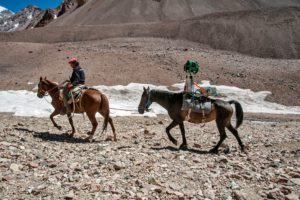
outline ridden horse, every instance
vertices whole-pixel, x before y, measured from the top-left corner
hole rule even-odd
[[[109,107],[109,102],[107,97],[102,93],[95,89],[91,88],[83,91],[81,99],[74,107],[73,113],[86,113],[89,119],[92,124],[92,130],[86,134],[90,135],[85,140],[90,140],[93,136],[98,125],[98,123],[95,116],[98,111],[104,118],[103,128],[102,132],[107,129],[108,122],[112,129],[114,136],[114,141],[116,141],[116,135],[114,125],[112,119],[109,115],[110,112]],[[54,108],[54,110],[50,116],[50,118],[54,126],[60,130],[61,130],[61,126],[58,125],[54,120],[54,116],[61,114],[62,110],[64,107],[64,103],[62,97],[60,96],[60,92],[58,84],[44,78],[40,77],[40,80],[38,85],[38,89],[37,96],[42,99],[47,93],[51,96],[52,100],[51,104]],[[69,137],[73,137],[74,133],[76,132],[73,124],[72,113],[67,113],[69,121],[72,128],[72,131]],[[73,107],[73,105],[70,106]]]
[[[173,120],[170,125],[166,128],[166,132],[170,141],[177,146],[177,140],[170,134],[170,130],[176,126],[179,125],[181,131],[182,139],[182,143],[179,149],[187,149],[187,144],[185,134],[184,121],[186,120],[192,123],[202,123],[209,122],[215,120],[220,134],[220,139],[216,146],[209,151],[212,153],[217,153],[220,146],[227,136],[225,130],[226,127],[234,135],[237,140],[242,151],[244,151],[244,146],[239,136],[237,129],[243,122],[243,111],[241,106],[239,102],[235,101],[228,101],[228,102],[221,100],[210,99],[212,107],[210,113],[204,115],[201,113],[191,112],[187,110],[182,110],[183,97],[184,93],[183,92],[177,93],[167,91],[155,90],[150,90],[149,86],[147,90],[144,86],[144,89],[138,108],[139,113],[142,114],[146,111],[149,111],[149,108],[153,101],[157,103],[167,110],[170,117]],[[230,104],[235,104],[236,114],[236,127],[233,127],[231,123],[231,118],[234,111]]]

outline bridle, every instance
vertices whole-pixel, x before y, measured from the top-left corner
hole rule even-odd
[[[54,87],[48,90],[41,89],[39,89],[41,94],[42,93],[45,94],[41,96],[47,96],[47,93],[50,94],[48,93],[55,89],[59,87],[58,86],[54,86]],[[40,82],[38,86],[40,88]]]
[[[148,96],[147,101],[143,109],[147,112],[148,112],[152,109],[149,109],[150,105],[152,104],[151,97],[151,93],[149,90],[149,95],[148,93],[147,98]]]

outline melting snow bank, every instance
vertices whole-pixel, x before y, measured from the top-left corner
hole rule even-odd
[[[10,112],[17,116],[49,117],[49,116],[53,109],[50,103],[51,101],[50,97],[45,97],[43,100],[38,98],[35,92],[21,90],[15,91],[9,90],[11,91],[0,91],[0,112]],[[241,89],[236,87],[222,86],[216,86],[218,92],[223,96],[227,96],[223,100],[237,100],[243,105],[244,112],[253,113],[287,114],[300,114],[300,107],[298,106],[290,107],[274,103],[264,101],[265,97],[271,92],[264,91],[258,92],[254,92],[248,89]],[[99,86],[93,87],[105,93],[109,97],[111,110],[111,116],[140,116],[137,111],[138,106],[143,89],[143,86],[148,87],[148,86],[152,89],[168,90],[166,86],[158,86],[143,84],[132,83],[126,86]],[[154,103],[151,107],[151,111],[145,114],[144,116],[154,117],[158,114],[166,114],[166,111],[158,105]],[[172,85],[180,89],[178,91],[183,89],[183,83]]]

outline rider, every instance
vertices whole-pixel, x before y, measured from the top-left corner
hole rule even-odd
[[[71,90],[72,89],[77,86],[84,85],[85,83],[85,74],[83,69],[81,68],[77,58],[71,58],[68,63],[70,64],[70,66],[73,70],[72,75],[69,82],[66,84],[65,85],[63,89],[64,99],[64,105],[68,114],[69,113],[71,112],[70,104],[68,102],[68,95]]]

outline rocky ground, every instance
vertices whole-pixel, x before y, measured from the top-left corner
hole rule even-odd
[[[241,152],[234,137],[230,133],[218,155],[213,155],[206,153],[218,140],[217,128],[213,122],[203,126],[186,123],[187,137],[189,149],[185,151],[179,151],[176,146],[172,145],[164,132],[165,128],[170,122],[168,116],[160,116],[156,118],[130,117],[113,118],[117,129],[118,141],[114,142],[110,140],[112,134],[110,128],[102,137],[98,131],[94,142],[88,143],[84,142],[85,134],[90,128],[88,120],[79,116],[75,116],[78,132],[73,139],[69,139],[64,133],[69,127],[65,117],[60,117],[56,120],[63,125],[64,131],[60,131],[52,127],[50,120],[46,119],[16,117],[9,114],[0,114],[0,193],[1,199],[170,199],[289,199],[294,200],[299,199],[300,183],[300,142],[299,115],[288,118],[280,117],[267,118],[247,115],[243,125],[239,129],[240,135],[247,148],[247,153]],[[179,129],[175,128],[172,133],[180,141]]]

